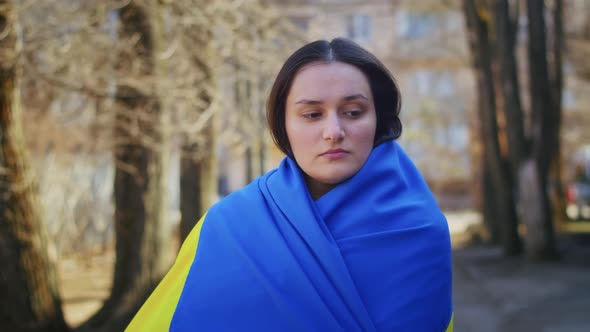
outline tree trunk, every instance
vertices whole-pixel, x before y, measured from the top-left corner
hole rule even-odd
[[[197,144],[185,145],[181,159],[180,192],[181,212],[180,235],[181,242],[184,241],[192,229],[209,208],[217,199],[217,163],[215,151],[214,128],[211,124],[205,130],[204,134],[207,135],[205,146],[198,146]]]
[[[210,207],[217,201],[218,193],[218,179],[217,164],[216,143],[216,137],[215,139],[216,132],[213,119],[211,119],[211,124],[206,128],[204,133],[206,136],[206,147],[203,149],[207,152],[199,162],[199,175],[201,179],[200,181],[201,199],[200,203],[202,210],[197,218],[194,222],[196,223],[199,219],[207,210]]]
[[[517,17],[512,18],[509,9],[508,0],[499,0],[494,3],[494,21],[496,41],[496,49],[500,70],[498,71],[502,95],[503,108],[505,113],[509,156],[511,168],[512,177],[516,178],[520,164],[527,154],[528,146],[524,132],[524,118],[520,98],[520,90],[515,52],[515,44],[517,25]]]
[[[552,31],[551,36],[552,44],[550,60],[550,68],[551,92],[554,105],[554,111],[557,130],[556,137],[561,137],[561,108],[563,83],[562,54],[564,47],[563,5],[563,0],[555,0],[552,10]],[[562,180],[562,157],[560,141],[558,141],[556,145],[550,167],[550,182],[551,201],[555,211],[553,215],[557,223],[558,221],[567,219],[566,212],[565,191]]]
[[[21,123],[18,80],[20,75],[16,61],[17,55],[17,40],[12,2],[0,0],[0,48],[2,52],[0,60],[0,267],[0,331],[67,331],[68,329],[63,317],[54,264],[49,257],[48,251],[49,243],[45,227],[42,221],[35,182],[28,168]]]
[[[254,180],[255,176],[254,175],[254,155],[252,145],[251,143],[248,143],[244,150],[245,166],[245,178],[247,183],[249,183]]]
[[[522,207],[523,213],[523,221],[526,226],[525,245],[525,250],[528,257],[533,260],[542,260],[555,257],[555,250],[547,246],[548,242],[546,230],[542,223],[546,222],[550,215],[550,209],[548,197],[544,190],[544,184],[540,181],[541,177],[536,161],[533,159],[528,159],[522,165],[519,174],[519,184],[520,188],[527,188],[520,191],[519,196],[519,201]]]
[[[494,86],[494,78],[492,70],[492,61],[491,56],[492,48],[489,36],[489,24],[490,16],[488,10],[477,7],[474,0],[464,0],[463,5],[469,37],[469,43],[471,50],[476,77],[478,96],[478,105],[481,127],[481,135],[483,142],[483,153],[486,165],[491,178],[483,183],[492,184],[493,195],[485,193],[489,188],[484,188],[484,206],[493,206],[498,220],[486,221],[487,224],[496,223],[500,224],[502,246],[506,255],[514,255],[520,253],[520,243],[516,227],[517,223],[516,210],[514,204],[514,193],[510,179],[510,174],[508,166],[501,156],[498,135],[496,93]]]
[[[187,136],[184,139],[181,156],[180,185],[180,203],[181,207],[180,236],[181,244],[207,210],[217,199],[218,187],[216,141],[215,114],[208,119],[203,131],[199,133],[203,138],[197,143],[195,139]],[[204,78],[200,84],[215,86],[212,63],[195,57],[194,62],[198,70],[202,72]],[[199,97],[204,107],[196,112],[203,114],[212,106],[213,97],[209,91],[198,86],[201,90]],[[200,37],[202,50],[206,54],[210,54],[210,45],[211,33],[203,32]],[[205,57],[210,60],[213,57]]]
[[[116,166],[114,188],[116,248],[116,259],[111,292],[103,306],[89,321],[84,324],[83,329],[122,330],[127,324],[168,269],[170,237],[166,222],[167,173],[166,168],[169,162],[167,134],[163,127],[162,111],[153,84],[141,88],[148,91],[149,95],[134,86],[120,84],[117,89],[117,106],[114,126],[115,158]],[[137,78],[137,82],[149,82],[154,80],[155,68],[155,27],[150,15],[157,16],[156,6],[133,0],[120,9],[120,36],[123,41],[136,39],[133,45],[133,55],[119,55],[119,69],[122,76]]]
[[[517,179],[520,166],[528,151],[528,146],[524,132],[524,118],[520,98],[520,90],[515,52],[515,46],[517,27],[518,13],[511,15],[508,0],[497,0],[493,4],[495,46],[494,50],[498,68],[495,77],[501,96],[498,100],[502,103],[501,108],[504,113],[505,130],[507,142],[508,157],[507,161],[509,169],[507,183],[514,196],[520,191]],[[506,250],[516,254],[522,252],[522,244],[518,234],[517,199],[513,199],[511,208],[514,212],[514,217],[505,221]]]
[[[556,253],[552,212],[548,195],[548,178],[550,164],[559,142],[559,126],[560,112],[556,108],[552,95],[547,58],[546,38],[547,38],[544,15],[544,1],[528,0],[527,4],[528,26],[529,35],[528,40],[529,75],[532,118],[532,132],[533,138],[532,157],[523,168],[522,174],[528,174],[521,182],[526,181],[537,184],[538,193],[534,194],[530,201],[523,201],[523,217],[527,227],[526,244],[527,256],[534,260],[540,260],[554,258]],[[529,187],[525,189],[530,191]]]
[[[181,218],[179,230],[180,234],[180,242],[182,243],[196,224],[204,211],[202,206],[203,200],[201,196],[201,176],[200,171],[201,167],[195,157],[198,152],[197,146],[194,142],[193,144],[185,144],[181,152],[180,173],[180,206]]]
[[[492,189],[492,183],[491,176],[485,161],[486,157],[483,154],[483,146],[480,125],[480,120],[477,116],[473,116],[470,122],[470,154],[472,169],[472,174],[471,176],[473,185],[470,188],[470,195],[472,195],[474,202],[474,208],[482,213],[484,224],[488,233],[487,241],[493,244],[500,244],[500,234],[499,223],[489,223],[486,222],[498,220],[495,215],[494,200],[494,193]]]
[[[255,179],[257,173],[256,160],[257,162],[255,147],[257,134],[255,126],[252,120],[252,97],[249,93],[250,89],[247,80],[239,75],[235,78],[234,89],[235,96],[234,103],[239,110],[239,115],[243,128],[239,131],[243,137],[245,169],[244,168],[245,182],[249,183]],[[239,64],[235,64],[235,72],[240,72],[246,70]],[[237,49],[233,51],[237,53]]]
[[[483,199],[482,203],[483,219],[490,236],[490,244],[501,244],[502,233],[501,232],[501,222],[496,201],[496,190],[489,165],[486,161],[485,155],[483,159],[482,186],[482,195]]]

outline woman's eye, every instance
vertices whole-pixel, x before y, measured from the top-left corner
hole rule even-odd
[[[346,115],[353,118],[359,117],[362,113],[362,110],[358,109],[354,109],[356,110],[349,110],[345,112],[345,116]]]
[[[315,119],[320,117],[321,115],[321,113],[319,112],[308,112],[303,114],[303,117],[309,119]]]

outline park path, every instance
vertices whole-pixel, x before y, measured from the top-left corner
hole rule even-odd
[[[565,238],[561,240],[562,260],[548,263],[529,263],[523,258],[504,258],[498,248],[479,246],[455,250],[453,254],[454,282],[455,332],[590,332],[590,244],[583,245],[575,239]]]

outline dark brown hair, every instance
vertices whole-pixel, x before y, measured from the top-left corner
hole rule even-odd
[[[324,62],[328,63],[337,61],[354,66],[364,73],[369,83],[374,100],[377,120],[375,139],[375,145],[385,139],[396,139],[401,135],[402,125],[399,116],[401,105],[401,97],[398,86],[393,76],[383,64],[372,54],[354,42],[343,38],[336,38],[331,41],[319,40],[305,45],[296,51],[288,58],[279,72],[272,87],[267,104],[267,120],[274,142],[286,155],[290,155],[290,144],[287,135],[285,121],[286,101],[293,81],[300,69],[311,63]]]

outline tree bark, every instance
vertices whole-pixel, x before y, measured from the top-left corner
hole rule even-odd
[[[515,43],[517,28],[517,18],[510,14],[508,0],[499,0],[494,2],[494,22],[496,41],[496,49],[499,66],[499,79],[501,88],[503,107],[505,113],[509,156],[512,176],[515,177],[518,171],[521,162],[528,151],[528,144],[525,137],[524,128],[524,118],[520,98],[520,89],[517,68],[517,60],[515,54]]]
[[[553,108],[555,113],[555,118],[557,130],[557,137],[561,137],[561,117],[562,109],[561,105],[562,101],[563,79],[563,50],[565,46],[564,37],[563,12],[563,0],[555,0],[552,10],[552,32],[550,38],[552,41],[551,55],[549,58],[551,92],[554,104]],[[551,162],[549,179],[552,205],[556,211],[553,214],[554,220],[558,222],[567,218],[566,213],[565,190],[562,179],[562,154],[560,141],[558,141]]]
[[[546,41],[547,36],[544,15],[544,1],[527,0],[528,30],[528,52],[533,144],[531,160],[527,160],[521,174],[527,174],[522,181],[528,182],[529,188],[538,189],[538,193],[534,193],[529,200],[523,200],[523,213],[524,221],[527,227],[527,233],[525,242],[527,255],[530,259],[539,260],[554,258],[556,254],[552,213],[548,192],[548,179],[550,164],[559,142],[559,123],[560,113],[555,104],[550,83]]]
[[[180,191],[181,218],[180,225],[180,241],[183,242],[194,227],[210,206],[216,201],[218,188],[217,169],[216,141],[215,137],[217,133],[214,124],[216,120],[214,113],[207,121],[202,131],[193,136],[187,135],[183,137],[181,158]],[[216,85],[214,80],[212,59],[217,58],[211,52],[212,33],[208,29],[194,28],[191,32],[191,43],[196,43],[200,49],[199,56],[193,56],[192,62],[197,70],[202,74],[202,78],[195,87],[202,106],[202,108],[194,110],[202,116],[211,110],[214,96],[209,88]],[[199,0],[198,5],[204,8],[210,4],[208,2]]]
[[[246,162],[245,172],[246,176],[245,177],[247,183],[249,183],[253,181],[255,177],[254,174],[254,157],[253,148],[251,143],[246,143],[249,144],[245,147],[244,152],[245,164]]]
[[[483,140],[483,155],[490,178],[483,182],[491,187],[484,188],[484,216],[487,224],[497,223],[500,225],[502,246],[506,255],[514,255],[520,253],[520,248],[516,226],[517,222],[514,201],[514,192],[511,185],[508,165],[502,157],[498,140],[498,135],[496,93],[494,86],[494,78],[492,68],[492,48],[489,33],[491,17],[488,10],[478,6],[474,0],[464,0],[463,5],[469,37],[469,41],[476,77],[478,96],[478,108],[481,126],[481,136]],[[499,218],[496,220],[488,220],[491,218]],[[494,194],[489,193],[490,189]],[[491,211],[495,211],[494,216]]]
[[[189,144],[185,144],[181,158],[180,193],[181,210],[180,237],[182,243],[194,227],[210,206],[216,201],[217,195],[217,163],[215,151],[215,131],[212,124],[205,129],[206,145]]]
[[[180,208],[181,212],[180,231],[180,241],[183,242],[194,227],[207,210],[217,199],[218,185],[217,166],[215,114],[208,121],[203,131],[199,133],[203,138],[197,143],[195,138],[185,136],[181,154],[180,187]],[[194,61],[198,70],[202,72],[204,77],[203,81],[215,86],[211,63],[207,63],[195,57]],[[204,107],[196,112],[204,113],[213,104],[213,96],[205,89],[200,92],[199,97]],[[205,32],[201,35],[203,39],[201,45],[205,53],[209,53],[209,47],[211,35]]]
[[[482,166],[483,170],[482,175],[482,195],[483,199],[482,204],[482,209],[484,217],[484,223],[489,233],[491,244],[501,244],[502,242],[501,217],[498,212],[497,205],[495,200],[497,188],[495,188],[494,182],[489,165],[486,161],[487,157],[483,156]]]
[[[35,182],[27,164],[21,121],[21,109],[19,101],[19,71],[17,61],[18,46],[17,42],[15,12],[11,1],[0,0],[0,47],[2,54],[0,54],[0,267],[0,331],[67,331],[68,328],[64,320],[54,264],[48,253],[49,243],[44,223],[42,221]]]
[[[167,167],[169,160],[167,134],[162,124],[163,120],[161,107],[154,84],[147,83],[140,88],[126,84],[119,84],[116,97],[117,105],[113,133],[115,145],[114,155],[116,164],[114,188],[116,249],[116,259],[111,292],[101,309],[87,322],[83,325],[81,329],[122,330],[127,324],[163,276],[169,266],[170,233],[166,225]],[[155,58],[157,33],[153,19],[158,14],[156,4],[132,0],[120,9],[120,37],[124,41],[134,40],[133,54],[119,55],[119,74],[126,78],[135,77],[138,82],[153,82],[156,71],[156,62]]]
[[[515,15],[511,15],[510,8],[507,0],[498,0],[493,2],[493,22],[495,40],[494,49],[497,68],[494,79],[498,83],[501,105],[497,105],[503,112],[505,121],[505,130],[507,142],[508,157],[505,161],[509,166],[508,178],[506,182],[513,195],[519,193],[518,172],[524,157],[527,153],[528,147],[524,132],[524,118],[520,98],[520,91],[517,68],[517,60],[515,54],[515,45],[517,29],[518,11]],[[522,253],[522,244],[518,233],[517,198],[511,201],[514,216],[504,221],[504,240],[505,250],[513,254]]]
[[[197,145],[185,143],[181,153],[180,170],[180,206],[181,218],[179,230],[180,234],[180,242],[182,243],[196,224],[204,211],[202,206],[203,200],[201,197],[201,176],[200,171],[201,167],[194,157],[198,152]]]

